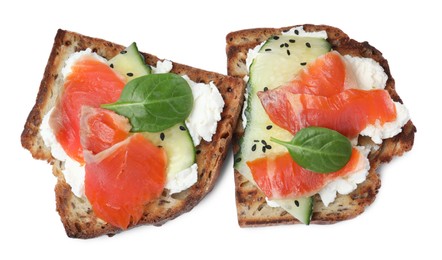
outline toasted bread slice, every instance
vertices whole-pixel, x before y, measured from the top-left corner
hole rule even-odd
[[[43,117],[54,105],[63,85],[63,79],[61,72],[64,62],[72,53],[89,48],[108,59],[119,53],[125,47],[100,39],[92,38],[68,31],[58,30],[50,57],[46,67],[35,104],[27,120],[21,138],[22,146],[29,150],[34,158],[49,161],[53,166],[53,173],[57,178],[57,183],[55,188],[56,198],[56,206],[68,236],[78,238],[91,238],[105,234],[112,235],[121,231],[117,228],[96,217],[89,202],[83,198],[76,197],[71,191],[71,187],[67,184],[61,171],[64,167],[63,163],[53,158],[50,149],[46,147],[39,132],[39,128]],[[218,123],[217,130],[210,143],[203,141],[196,147],[197,153],[196,158],[198,166],[198,182],[190,188],[177,194],[169,195],[166,189],[160,198],[145,205],[143,216],[137,225],[150,224],[158,226],[192,209],[207,193],[211,191],[220,173],[221,167],[226,155],[243,101],[244,91],[244,84],[241,79],[227,76],[212,72],[206,71],[177,63],[173,63],[172,72],[181,75],[187,74],[192,81],[208,83],[212,80],[218,88],[225,102],[222,118]],[[142,53],[147,64],[155,66],[158,58],[150,54]]]
[[[399,156],[412,148],[416,129],[410,120],[403,128],[401,133],[392,138],[385,140],[377,151],[369,154],[369,158],[371,167],[366,181],[359,185],[357,189],[348,195],[338,195],[335,201],[326,208],[318,196],[316,194],[311,223],[324,224],[332,223],[353,218],[362,213],[366,207],[372,203],[381,185],[380,179],[376,170],[383,163],[389,162],[395,156]],[[262,226],[282,224],[301,223],[281,208],[274,208],[267,205],[264,194],[253,184],[235,170],[236,200],[239,225],[243,227],[252,226]],[[274,35],[278,35],[294,26],[281,28],[262,28],[243,30],[229,33],[226,37],[228,64],[228,75],[243,78],[248,72],[246,65],[247,51]],[[340,29],[324,25],[307,25],[301,25],[308,32],[325,30],[333,49],[344,55],[348,54],[354,56],[371,58],[378,62],[383,68],[388,77],[386,89],[394,101],[402,102],[395,89],[395,82],[391,75],[387,61],[379,51],[366,42],[358,42],[350,38]],[[234,154],[239,151],[239,140],[245,131],[239,122],[234,134]],[[361,145],[369,142],[368,138],[362,138],[358,139]]]

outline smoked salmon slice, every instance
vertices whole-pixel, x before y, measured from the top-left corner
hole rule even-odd
[[[265,194],[268,199],[282,199],[306,197],[314,195],[329,183],[338,178],[346,176],[354,172],[365,168],[365,156],[357,148],[353,148],[352,154],[348,163],[341,169],[335,172],[325,174],[317,173],[307,170],[298,165],[292,158],[288,152],[282,154],[260,158],[253,161],[246,162],[251,171],[254,179],[256,183]]]
[[[275,124],[295,134],[304,127],[313,126],[326,127],[337,131],[350,138],[356,137],[366,126],[374,124],[378,121],[381,125],[386,122],[394,121],[396,117],[396,108],[388,93],[383,90],[373,90],[367,91],[349,88],[351,84],[355,84],[351,78],[341,55],[336,52],[330,52],[321,56],[309,65],[291,82],[275,89],[257,93],[260,100],[266,112]]]
[[[166,172],[167,160],[165,150],[154,145],[141,134],[134,134],[125,140],[95,155],[88,151],[85,151],[86,170],[85,181],[85,193],[92,206],[94,212],[96,216],[117,227],[125,229],[131,224],[137,223],[142,216],[145,204],[160,196],[164,188],[166,180]]]
[[[131,126],[128,119],[110,110],[85,106],[81,107],[80,128],[81,143],[83,150],[87,150],[95,154],[107,149],[116,144],[124,140],[128,137]]]
[[[379,122],[382,126],[385,122],[390,122],[396,120],[396,108],[387,91],[383,90],[369,90],[347,89],[335,95],[328,97],[303,94],[295,94],[287,92],[278,91],[274,91],[267,93],[259,91],[258,95],[266,112],[275,124],[295,134],[301,129],[310,126],[315,126],[328,128],[339,132],[349,138],[357,137],[360,132],[369,125]]]
[[[306,67],[306,69],[301,70],[296,78],[292,81],[285,85],[273,90],[269,92],[276,91],[289,92],[295,94],[307,94],[323,96],[329,96],[337,94],[344,90],[347,75],[346,66],[340,54],[336,52],[328,52],[318,58]]]
[[[102,104],[114,102],[118,100],[125,85],[125,81],[105,63],[90,55],[84,55],[77,60],[71,67],[71,72],[65,80],[62,96],[58,100],[50,118],[50,125],[58,141],[69,156],[80,163],[84,163],[83,152],[80,139],[80,115],[82,106],[98,107]]]

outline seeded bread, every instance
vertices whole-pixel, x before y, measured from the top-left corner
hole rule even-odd
[[[410,120],[403,128],[400,134],[384,141],[378,150],[369,154],[371,168],[366,181],[358,186],[356,190],[347,195],[338,195],[335,201],[326,208],[317,194],[314,199],[315,201],[313,210],[312,223],[321,224],[328,224],[353,218],[362,213],[366,207],[373,202],[380,187],[381,183],[377,170],[379,166],[392,160],[394,156],[399,156],[412,149],[416,128]],[[301,223],[283,209],[269,207],[266,202],[264,194],[254,185],[242,176],[239,172],[235,170],[236,199],[238,219],[240,227]],[[248,50],[265,41],[273,35],[277,35],[295,26],[281,28],[262,28],[243,30],[229,33],[226,37],[228,64],[228,75],[242,78],[247,75],[246,60]],[[395,89],[395,82],[391,75],[387,60],[383,57],[381,52],[366,42],[358,42],[350,38],[339,29],[324,25],[313,25],[307,24],[302,26],[307,32],[325,30],[333,49],[344,55],[348,54],[354,56],[371,58],[378,62],[383,68],[388,77],[386,89],[394,101],[402,102]],[[239,149],[239,140],[244,132],[241,122],[239,122],[234,134],[233,149],[236,154]],[[367,138],[359,137],[359,144],[363,145],[372,142]]]
[[[67,184],[61,171],[64,167],[63,163],[53,158],[50,149],[45,146],[39,132],[39,128],[43,117],[54,105],[63,85],[63,80],[61,73],[64,62],[72,53],[89,48],[108,59],[119,53],[125,47],[100,39],[92,38],[68,31],[58,30],[50,57],[46,67],[35,104],[26,122],[21,138],[22,146],[30,151],[34,158],[49,161],[53,166],[53,173],[57,178],[57,183],[55,188],[56,200],[56,207],[68,236],[78,238],[91,238],[105,234],[112,235],[121,231],[120,229],[110,225],[95,216],[91,206],[87,199],[76,197],[71,191],[71,187]],[[197,153],[196,158],[198,166],[198,182],[190,188],[180,193],[171,195],[165,190],[160,198],[145,205],[144,214],[137,225],[148,224],[159,226],[183,213],[191,210],[213,187],[220,173],[221,167],[226,155],[243,101],[244,91],[244,82],[240,79],[198,69],[173,62],[172,72],[182,75],[187,74],[192,81],[208,83],[212,80],[218,88],[225,102],[222,117],[218,124],[216,133],[210,143],[203,141],[196,147]],[[159,59],[151,54],[143,53],[147,64],[155,66]]]

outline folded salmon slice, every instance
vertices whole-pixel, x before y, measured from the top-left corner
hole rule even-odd
[[[366,157],[358,149],[353,148],[349,162],[341,169],[335,172],[325,174],[317,173],[307,170],[298,165],[292,158],[288,152],[279,155],[260,158],[253,161],[247,162],[256,183],[269,199],[280,199],[297,198],[315,195],[319,191],[326,185],[336,179],[347,176],[352,173],[366,168]]]
[[[129,132],[131,128],[129,121],[126,117],[119,115],[112,111],[104,109],[85,106],[81,107],[80,128],[80,139],[83,150],[87,150],[95,154],[107,149],[114,145],[124,140],[129,136]]]
[[[80,163],[84,163],[83,150],[80,139],[80,119],[81,109],[83,106],[98,107],[102,104],[114,102],[118,100],[125,85],[124,79],[113,70],[105,63],[90,55],[85,55],[78,59],[71,67],[72,71],[65,80],[63,91],[55,106],[50,119],[50,125],[53,130],[57,140],[69,156]]]
[[[329,52],[319,57],[305,68],[306,69],[301,70],[296,78],[287,84],[273,90],[270,90],[269,93],[273,91],[278,92],[289,92],[295,94],[306,94],[324,96],[329,96],[337,94],[349,87],[350,82],[346,83],[347,75],[347,69],[342,57],[338,52]]]
[[[388,92],[384,90],[369,90],[347,89],[335,95],[328,97],[303,94],[294,94],[289,92],[273,91],[268,93],[259,91],[258,95],[266,112],[275,124],[295,134],[301,129],[310,126],[316,126],[323,127],[335,130],[350,138],[354,138],[358,136],[360,132],[368,126],[378,122],[382,124],[396,120],[396,108]]]
[[[141,134],[134,134],[128,138],[95,155],[91,152],[85,151],[86,170],[85,183],[85,193],[92,206],[94,212],[96,216],[117,227],[125,229],[131,224],[136,224],[141,218],[143,213],[144,205],[160,196],[164,188],[166,180],[166,172],[167,160],[165,150],[154,145]]]

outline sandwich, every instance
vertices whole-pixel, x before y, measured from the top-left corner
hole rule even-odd
[[[147,224],[158,226],[190,210],[211,191],[220,173],[243,102],[244,84],[241,79],[199,69],[162,59],[150,54],[139,52],[135,43],[126,47],[107,41],[64,30],[58,30],[37,96],[36,102],[27,119],[21,137],[22,146],[30,151],[35,159],[44,160],[52,165],[52,173],[58,179],[55,187],[56,207],[68,236],[75,238],[92,238],[106,234],[110,236],[135,226]]]
[[[243,112],[234,134],[236,204],[239,226],[244,227],[302,223],[329,224],[350,219],[359,215],[373,202],[380,187],[379,166],[412,149],[416,128],[412,122],[408,111],[396,91],[395,84],[387,62],[382,53],[368,43],[355,41],[339,29],[330,26],[306,24],[281,28],[266,28],[248,29],[229,33],[226,37],[226,45],[228,75],[242,78],[247,84]]]

